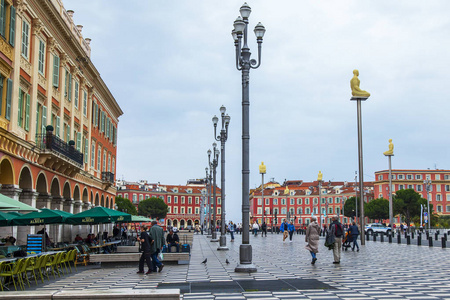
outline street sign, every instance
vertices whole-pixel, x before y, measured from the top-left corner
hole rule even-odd
[[[428,223],[428,219],[427,212],[424,212],[424,223]]]

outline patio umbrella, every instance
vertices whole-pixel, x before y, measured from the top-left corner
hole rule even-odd
[[[21,202],[13,199],[2,194],[0,194],[0,207],[3,205],[9,205],[13,207],[9,208],[4,208],[6,209],[1,208],[2,211],[35,211],[39,210],[31,206]]]
[[[66,221],[67,224],[79,225],[86,224],[99,224],[104,223],[123,222],[127,222],[131,221],[131,215],[129,214],[110,209],[104,207],[98,206],[86,211],[79,213],[67,218]]]
[[[151,222],[151,219],[143,216],[139,216],[133,215],[131,217],[131,221],[130,221],[131,223],[136,222]]]
[[[12,219],[17,217],[17,216],[12,214],[1,212],[0,213],[0,226],[8,226],[12,225],[10,224]]]
[[[16,226],[27,225],[34,226],[32,225],[53,224],[61,224],[65,223],[66,219],[71,216],[73,216],[73,214],[63,211],[59,210],[55,210],[43,208],[41,210],[22,215],[15,218],[13,218],[12,225]]]

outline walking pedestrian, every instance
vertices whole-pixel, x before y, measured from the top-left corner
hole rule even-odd
[[[140,241],[141,245],[141,249],[142,253],[139,262],[139,269],[137,273],[139,274],[143,274],[144,272],[144,263],[145,261],[148,267],[147,275],[152,273],[152,269],[153,269],[152,265],[151,256],[151,244],[153,243],[153,239],[148,235],[147,230],[147,226],[143,225],[142,230],[139,241]]]
[[[334,236],[335,240],[333,251],[334,260],[333,264],[340,264],[340,260],[342,243],[342,239],[344,232],[343,226],[338,220],[338,216],[336,215],[332,217],[332,222],[329,227],[329,231],[328,231],[330,235]]]
[[[255,220],[252,227],[254,236],[256,237],[259,229],[259,226],[257,222]]]
[[[312,221],[308,226],[306,230],[305,241],[308,244],[304,247],[311,253],[312,259],[311,264],[315,264],[315,263],[317,259],[316,254],[318,253],[318,249],[320,232],[320,227],[317,221],[317,217],[313,216]]]
[[[359,252],[359,246],[357,242],[359,234],[360,234],[358,227],[354,221],[350,227],[349,226],[348,232],[351,236],[351,238],[353,242],[352,251],[356,250],[355,249],[355,247],[357,248],[357,252]]]
[[[295,228],[295,227],[292,221],[288,224],[288,230],[290,242],[292,242],[293,232],[294,234]]]
[[[285,241],[288,236],[288,225],[286,220],[284,220],[284,221],[280,226],[280,231],[283,232],[283,242]]]
[[[231,242],[234,242],[234,228],[235,228],[233,223],[231,220],[228,225],[228,231],[230,232],[231,238]]]
[[[164,266],[164,264],[160,262],[158,258],[158,254],[160,253],[163,246],[165,244],[164,233],[163,229],[157,224],[157,221],[152,221],[152,225],[149,232],[150,237],[154,240],[151,246],[151,253],[153,268],[152,272],[156,272],[158,266],[158,272],[161,272]]]
[[[266,235],[264,236],[267,237],[267,226],[266,222],[263,222],[262,227],[261,225],[262,235],[262,236]]]

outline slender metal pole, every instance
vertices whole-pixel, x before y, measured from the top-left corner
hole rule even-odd
[[[264,199],[264,173],[260,174],[262,175],[262,223],[266,222],[265,221],[265,209],[264,204],[265,206]]]
[[[318,201],[319,207],[319,225],[322,229],[322,222],[321,205],[321,196],[322,182],[323,181],[319,180],[319,197]]]
[[[220,131],[221,151],[221,206],[221,228],[220,245],[217,250],[229,250],[229,249],[226,245],[226,235],[225,212],[225,143],[227,138],[225,128],[222,128],[221,133]],[[222,114],[222,120],[224,120],[224,114]],[[224,121],[222,121],[223,125]]]
[[[358,192],[357,175],[357,171],[355,171],[355,188],[356,192],[355,197],[355,221],[358,225],[359,224],[358,219]]]
[[[364,189],[363,166],[363,157],[362,134],[362,126],[361,103],[361,99],[357,99],[357,112],[358,134],[358,152],[359,174],[359,187],[361,214],[360,219],[361,245],[365,245],[365,227],[364,204]]]
[[[393,228],[393,209],[392,190],[392,178],[391,159],[392,155],[388,155],[389,163],[389,220],[391,228],[392,230]]]
[[[207,172],[207,187],[208,205],[208,226],[207,224],[208,229],[208,233],[207,237],[210,238],[212,237],[211,222],[211,213],[212,209],[211,194],[211,166],[210,164],[209,169],[210,169],[209,176]]]
[[[216,154],[216,149],[214,146],[213,154],[214,152],[213,167],[213,200],[214,206],[212,214],[213,214],[213,220],[212,237],[210,241],[213,242],[218,242],[216,229],[217,223],[216,219],[217,215],[217,205],[216,188],[217,190],[216,181],[216,170],[218,157]]]

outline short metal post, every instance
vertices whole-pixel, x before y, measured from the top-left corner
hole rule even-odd
[[[397,243],[400,244],[401,244],[401,236],[399,233],[397,236]]]
[[[444,237],[441,238],[442,242],[442,248],[446,248],[446,241]]]
[[[411,234],[411,238],[414,239],[414,231],[412,231]]]
[[[377,235],[375,234],[373,234],[373,241],[376,242],[376,239]]]
[[[429,237],[428,241],[429,239],[429,247],[433,247],[433,241],[432,237]]]
[[[380,241],[383,242],[384,242],[384,234],[381,234],[380,237]]]
[[[411,244],[410,237],[411,236],[407,236],[406,239],[407,245],[410,245]]]
[[[421,239],[422,241],[421,233],[419,233],[417,237],[417,245],[420,246],[421,246]]]

